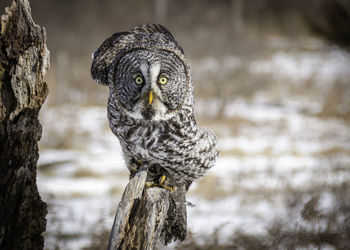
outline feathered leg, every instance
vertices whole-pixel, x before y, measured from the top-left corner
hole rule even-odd
[[[187,231],[187,218],[186,203],[186,199],[185,195],[186,191],[185,185],[180,187],[176,187],[176,189],[169,194],[169,207],[166,219],[164,223],[160,238],[162,243],[166,245],[172,241],[181,240],[181,241],[185,239]]]

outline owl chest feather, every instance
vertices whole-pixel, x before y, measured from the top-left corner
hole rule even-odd
[[[153,124],[137,123],[131,126],[127,126],[123,128],[123,132],[118,135],[119,139],[124,148],[126,149],[127,153],[138,159],[156,164],[164,165],[168,165],[168,162],[172,160],[178,160],[177,164],[180,164],[179,156],[190,155],[191,153],[190,141],[194,138],[189,134],[183,137],[185,128],[184,127],[180,128],[181,125],[177,124],[173,126],[168,124],[163,123]],[[175,161],[171,164],[174,165]]]
[[[208,131],[198,129],[193,116],[186,115],[182,114],[169,120],[154,122],[148,122],[141,120],[136,120],[123,114],[115,109],[110,108],[108,113],[111,128],[113,132],[119,139],[127,165],[130,169],[130,163],[136,160],[150,163],[150,165],[157,165],[169,172],[177,180],[181,180],[192,181],[204,175],[207,170],[213,166],[218,155],[218,151],[216,147],[216,138],[214,134]]]

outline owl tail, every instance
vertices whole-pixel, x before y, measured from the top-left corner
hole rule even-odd
[[[170,192],[169,199],[169,208],[167,213],[167,217],[164,223],[160,238],[161,242],[165,245],[177,240],[181,241],[185,239],[187,231],[187,222],[186,199],[186,187],[184,186],[180,188],[177,187],[174,191]]]

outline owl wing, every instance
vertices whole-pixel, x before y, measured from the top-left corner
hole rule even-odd
[[[91,75],[94,80],[98,83],[104,85],[108,85],[108,74],[109,68],[113,61],[117,53],[122,49],[122,45],[118,41],[124,37],[131,34],[130,32],[119,32],[121,33],[116,33],[111,36],[104,41],[101,45],[93,54],[93,59],[91,69]]]
[[[202,129],[199,129],[199,133],[200,135],[198,140],[194,151],[196,152],[197,156],[200,160],[201,164],[197,170],[199,175],[199,176],[203,176],[206,172],[209,169],[214,166],[214,164],[219,154],[219,151],[217,147],[217,140],[216,136],[212,131],[205,129],[200,128]]]

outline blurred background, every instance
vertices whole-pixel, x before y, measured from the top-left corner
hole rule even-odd
[[[108,88],[94,83],[90,76],[91,55],[107,37],[116,32],[125,31],[141,23],[160,23],[167,27],[182,46],[191,64],[195,89],[196,115],[199,124],[215,131],[218,137],[221,154],[216,166],[203,178],[192,186],[187,199],[196,206],[188,208],[188,236],[185,242],[171,244],[170,249],[346,249],[350,244],[350,0],[345,0],[245,0],[99,0],[44,0],[30,0],[34,22],[47,29],[49,49],[51,53],[51,67],[46,77],[50,93],[41,112],[43,134],[40,144],[40,154],[38,174],[38,188],[49,210],[45,244],[46,249],[106,249],[109,233],[120,197],[128,180],[128,172],[123,161],[118,141],[109,130],[106,114]],[[0,4],[2,14],[11,1],[2,0]]]

